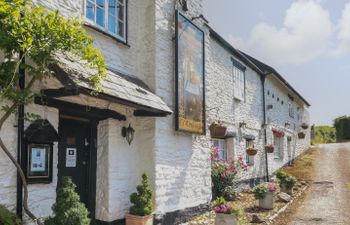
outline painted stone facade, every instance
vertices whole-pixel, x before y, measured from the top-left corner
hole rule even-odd
[[[92,212],[98,220],[109,222],[123,219],[130,206],[129,197],[139,182],[142,173],[146,172],[149,176],[155,192],[155,211],[159,220],[167,213],[197,206],[211,202],[210,151],[211,139],[208,127],[212,122],[220,120],[236,135],[226,140],[228,158],[245,157],[246,142],[244,136],[255,136],[254,144],[260,151],[254,158],[254,164],[245,175],[239,178],[243,180],[265,176],[265,156],[263,150],[264,141],[263,130],[263,89],[261,81],[261,75],[234,55],[209,35],[209,29],[201,18],[193,22],[204,30],[206,37],[205,45],[206,57],[206,116],[207,135],[198,135],[174,131],[175,120],[173,115],[162,118],[141,118],[133,116],[134,108],[94,99],[80,99],[81,104],[92,104],[98,107],[107,106],[127,116],[126,122],[110,119],[100,121],[97,128],[96,212]],[[95,41],[95,45],[103,54],[109,67],[124,74],[137,77],[146,83],[155,94],[161,97],[171,109],[175,109],[175,65],[174,61],[175,49],[174,35],[175,31],[175,10],[181,7],[172,0],[128,0],[128,33],[127,44],[121,43],[91,28],[86,28]],[[297,110],[298,106],[300,117],[290,118],[288,108],[288,94],[292,94],[277,80],[267,77],[265,93],[267,104],[274,104],[273,110],[267,110],[267,116],[271,121],[268,130],[274,127],[285,129],[286,136],[291,136],[294,149],[291,156],[293,158],[307,148],[310,142],[308,134],[304,140],[299,140],[296,135],[302,122],[308,122],[308,114],[303,102],[297,99],[292,103]],[[29,205],[37,215],[44,217],[51,215],[51,207],[56,197],[58,149],[56,143],[54,149],[54,167],[52,184],[30,185]],[[14,210],[16,199],[16,172],[1,151],[0,153],[0,203]],[[84,0],[57,0],[53,1],[35,0],[33,4],[40,4],[51,10],[59,10],[63,16],[84,17]],[[233,82],[231,57],[246,66],[246,98],[244,102],[233,99]],[[57,130],[59,123],[59,113],[57,109],[35,105],[29,105],[26,110],[40,114],[43,118],[47,118]],[[1,134],[15,156],[16,150],[16,142],[17,131],[15,118],[11,117]],[[202,0],[190,0],[188,4],[189,11],[183,13],[189,18],[196,17],[203,13]],[[129,146],[121,134],[121,128],[130,124],[135,128],[135,139]],[[287,163],[290,158],[275,159],[271,154],[269,157],[270,173]],[[272,142],[272,133],[268,132],[268,143]],[[289,129],[285,128],[286,120],[292,125]],[[247,123],[243,129],[238,125],[242,122]],[[266,91],[276,95],[274,99]],[[276,102],[277,95],[281,101]],[[280,105],[282,99],[286,102]]]

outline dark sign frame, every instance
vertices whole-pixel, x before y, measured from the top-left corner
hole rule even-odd
[[[52,182],[53,156],[53,146],[52,144],[32,143],[28,143],[27,152],[27,159],[26,172],[27,182],[31,184],[36,183],[50,183]],[[44,170],[37,169],[39,170],[36,171],[32,168],[34,168],[33,156],[33,154],[38,154],[37,158],[42,161],[45,165],[44,166]],[[46,154],[43,156],[39,156],[43,153]],[[37,149],[36,153],[33,149]],[[37,151],[40,150],[42,151]]]
[[[201,134],[206,135],[206,124],[205,101],[205,35],[204,31],[178,11],[176,11],[175,26],[175,93],[175,122],[176,130],[185,132]],[[202,56],[201,65],[202,79],[201,84],[197,87],[191,84],[193,92],[199,91],[199,89],[195,90],[193,87],[196,88],[202,87],[200,91],[201,96],[197,95],[192,95],[192,103],[195,109],[190,111],[198,112],[195,116],[201,117],[201,121],[196,120],[198,121],[186,119],[185,120],[186,112],[185,106],[180,113],[180,108],[190,99],[186,99],[184,91],[184,80],[182,83],[183,86],[181,86],[180,67],[179,69],[181,58],[180,60],[181,43],[181,36],[185,31],[181,33],[179,31],[179,24],[188,24],[188,26],[191,26],[194,31],[202,36],[201,46]],[[191,122],[198,125],[198,122],[201,123],[201,129],[196,129],[195,126],[184,127],[184,123],[191,123]],[[203,102],[197,102],[195,97],[201,97]],[[200,107],[201,112],[195,111]],[[189,56],[193,58],[193,55]],[[191,97],[191,94],[187,95]]]

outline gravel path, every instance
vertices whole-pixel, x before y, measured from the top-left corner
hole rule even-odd
[[[350,225],[350,143],[344,144],[333,144],[321,145],[317,150],[317,156],[314,163],[313,174],[313,181],[304,198],[298,202],[296,206],[291,208],[284,220],[273,224],[288,225],[331,225],[333,224]]]

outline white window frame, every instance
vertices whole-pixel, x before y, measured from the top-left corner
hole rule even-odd
[[[274,158],[277,159],[281,159],[283,157],[282,152],[283,154],[284,144],[284,137],[278,137],[275,135],[273,135],[274,140],[273,141],[275,150],[274,151]]]
[[[289,115],[292,119],[293,118],[295,117],[295,111],[292,103],[290,101],[289,106]]]
[[[212,141],[211,142],[212,146],[217,147],[219,147],[220,153],[219,151],[219,159],[223,160],[227,160],[227,147],[226,140],[224,139],[220,139],[214,138],[210,140]],[[223,158],[220,157],[221,156],[220,152],[224,152],[223,153]],[[217,142],[219,146],[218,146],[213,143]],[[221,148],[222,147],[224,148]]]
[[[97,28],[97,29],[102,31],[108,34],[109,35],[113,36],[122,41],[125,42],[127,41],[127,0],[115,0],[116,2],[116,10],[119,5],[123,5],[123,17],[121,21],[116,13],[116,18],[115,22],[116,24],[116,29],[117,27],[117,23],[119,27],[119,21],[122,22],[123,26],[123,36],[122,36],[118,34],[118,30],[116,30],[116,34],[108,30],[108,20],[109,16],[108,7],[108,0],[103,0],[104,2],[104,26],[102,26],[96,23],[97,15],[96,17],[97,12],[96,8],[97,8],[96,4],[96,0],[84,0],[84,17],[86,22],[90,25]],[[87,3],[89,2],[93,3],[95,7],[94,12],[94,20],[89,19],[87,16]]]
[[[234,94],[234,98],[238,100],[243,101],[245,100],[246,90],[246,84],[245,75],[245,71],[241,70],[241,69],[234,65],[232,69],[233,77]]]

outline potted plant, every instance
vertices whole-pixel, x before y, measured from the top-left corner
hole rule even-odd
[[[215,225],[235,225],[237,224],[237,220],[240,214],[240,210],[228,204],[224,198],[220,197],[213,203],[213,210],[216,214],[215,221]]]
[[[302,123],[301,127],[306,130],[307,128],[308,130],[309,126],[308,124],[304,122],[305,123]]]
[[[212,138],[222,138],[226,136],[227,128],[227,127],[223,125],[220,121],[216,122],[213,122],[209,127],[210,133]]]
[[[272,144],[267,144],[269,145],[265,145],[265,151],[268,153],[273,153],[274,151],[274,145]]]
[[[130,195],[130,200],[132,204],[134,205],[130,207],[129,213],[126,217],[126,225],[153,225],[153,214],[152,216],[153,208],[153,191],[152,191],[148,182],[148,178],[146,174],[142,174],[142,182],[141,184],[137,186],[137,194],[136,192]]]
[[[254,197],[259,200],[259,207],[263,209],[273,209],[274,199],[274,193],[277,189],[277,185],[274,183],[270,183],[265,183],[261,184],[255,188],[253,189]]]
[[[258,149],[253,146],[252,147],[248,147],[246,150],[246,153],[251,156],[253,156],[257,154],[258,150]]]
[[[278,171],[276,175],[279,180],[281,191],[282,192],[286,193],[290,195],[294,194],[293,193],[293,188],[295,185],[297,181],[298,180],[294,177],[282,171]]]
[[[306,136],[307,135],[303,132],[299,132],[298,135],[299,139],[304,139]]]
[[[272,131],[275,136],[280,138],[284,136],[285,134],[283,131],[273,128]]]

